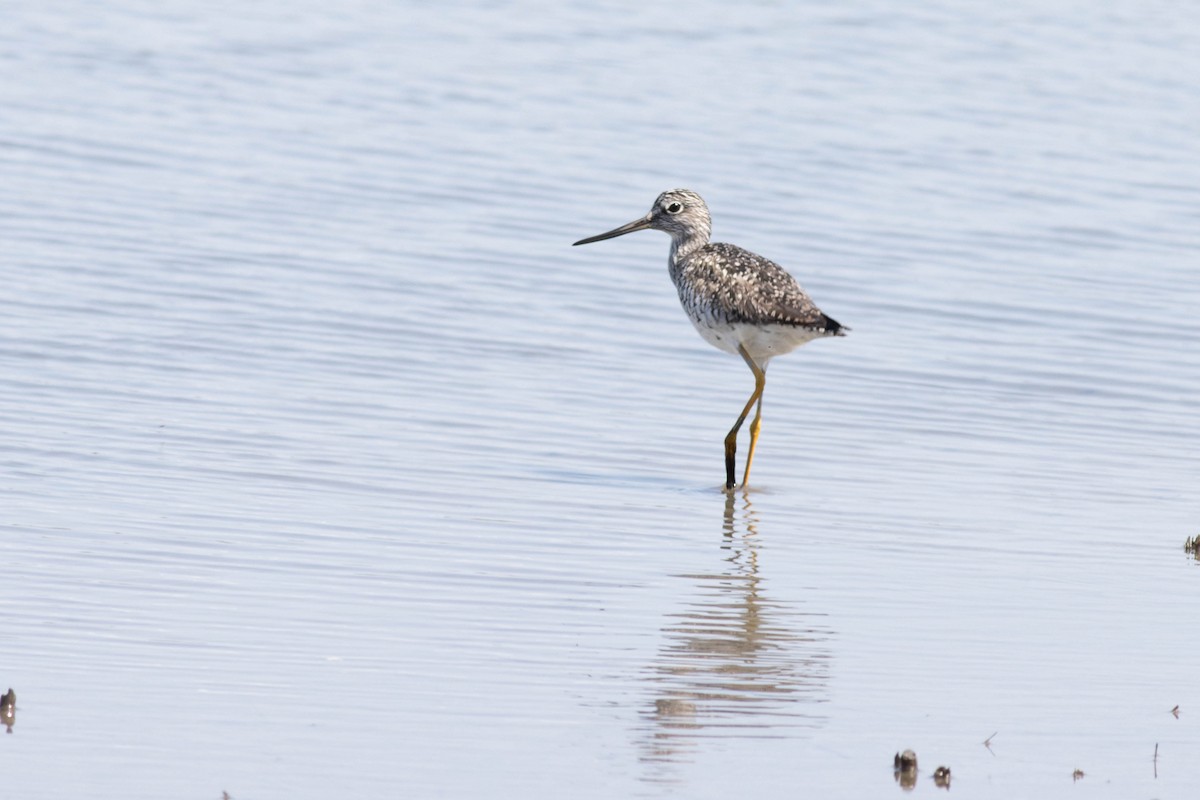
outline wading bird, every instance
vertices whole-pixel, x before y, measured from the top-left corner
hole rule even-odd
[[[672,236],[668,268],[685,312],[701,336],[714,347],[742,357],[754,375],[755,389],[725,439],[726,490],[735,488],[736,450],[737,436],[752,407],[757,409],[750,427],[750,442],[742,485],[747,484],[761,426],[762,398],[768,361],[814,339],[844,335],[848,329],[823,313],[788,272],[773,262],[735,245],[710,242],[711,218],[707,206],[699,195],[683,188],[662,192],[647,215],[613,230],[575,242],[582,245],[646,229],[660,230]]]

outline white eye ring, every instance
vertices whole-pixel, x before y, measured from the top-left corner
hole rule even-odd
[[[677,202],[672,202],[666,206],[667,213],[672,214],[676,214],[680,212],[683,208],[681,204]]]

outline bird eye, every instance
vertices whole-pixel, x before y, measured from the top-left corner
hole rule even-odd
[[[682,205],[677,202],[672,202],[666,206],[666,211],[670,214],[678,214],[682,209]]]

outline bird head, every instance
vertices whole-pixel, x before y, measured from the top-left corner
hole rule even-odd
[[[649,212],[645,216],[607,232],[575,242],[575,246],[612,238],[640,230],[652,229],[666,232],[678,243],[699,238],[701,242],[707,242],[711,232],[711,218],[706,204],[697,193],[685,189],[672,189],[659,195]]]

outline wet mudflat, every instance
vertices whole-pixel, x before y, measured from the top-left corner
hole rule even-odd
[[[1182,545],[1200,532],[1200,278],[1197,14],[1168,6],[1050,4],[723,8],[568,5],[550,14],[530,8],[272,4],[222,9],[185,3],[41,6],[14,12],[0,36],[8,124],[0,140],[0,269],[6,290],[0,353],[4,639],[0,710],[4,797],[547,796],[905,796],[893,754],[916,751],[913,796],[942,796],[933,773],[948,765],[955,796],[1191,797],[1198,782],[1200,645],[1189,631],[1200,593],[1200,564]],[[644,213],[658,192],[677,185],[700,191],[713,211],[715,235],[785,264],[851,336],[813,343],[772,364],[753,491],[722,494],[721,440],[753,386],[744,364],[703,344],[681,313],[666,274],[667,237],[647,232],[584,249],[569,243]]]

